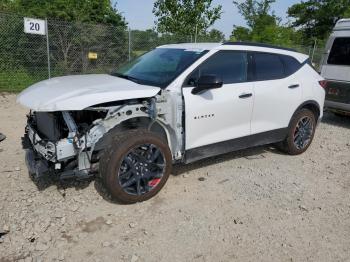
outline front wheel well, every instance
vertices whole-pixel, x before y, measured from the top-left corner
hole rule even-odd
[[[163,126],[158,122],[151,119],[147,117],[138,117],[136,118],[132,118],[125,121],[119,124],[120,126],[123,130],[136,129],[146,129],[156,134],[168,144],[169,144],[168,137],[168,136]]]
[[[128,130],[145,129],[150,131],[154,133],[158,136],[168,144],[169,144],[169,141],[168,136],[165,130],[162,125],[158,123],[158,122],[146,117],[137,117],[135,118],[131,118],[124,121],[115,126],[102,136],[95,146],[95,151],[99,151],[105,148],[111,141],[112,137],[116,134],[128,131]]]

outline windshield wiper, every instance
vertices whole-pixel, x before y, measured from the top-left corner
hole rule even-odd
[[[126,75],[119,73],[115,72],[110,75],[118,77],[132,81],[136,83],[139,83],[140,81],[139,79],[132,77],[128,75]]]

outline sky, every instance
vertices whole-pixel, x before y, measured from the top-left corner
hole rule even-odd
[[[154,0],[114,0],[117,4],[117,8],[122,14],[125,18],[129,25],[131,29],[136,29],[143,30],[153,28],[154,24],[155,18],[152,12]],[[237,8],[232,4],[233,0],[213,0],[213,6],[222,5],[223,13],[221,19],[216,22],[213,27],[223,32],[228,37],[230,36],[234,25],[240,26],[244,26],[245,24],[244,20],[238,12]],[[275,11],[276,15],[282,18],[284,23],[288,21],[286,13],[288,8],[289,7],[294,4],[300,2],[300,0],[277,0],[275,4],[273,4],[272,9]],[[239,0],[240,3],[244,0]]]

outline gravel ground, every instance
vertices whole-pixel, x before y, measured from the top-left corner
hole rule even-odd
[[[15,104],[15,95],[0,95],[0,131],[9,136],[0,146],[0,261],[202,261],[350,261],[350,119],[338,117],[328,114],[318,128],[313,145],[304,155],[294,157],[285,155],[270,147],[260,147],[229,154],[185,166],[177,166],[164,189],[155,198],[143,203],[125,206],[112,203],[105,199],[98,183],[94,181],[60,184],[47,180],[36,184],[29,178],[24,162],[24,155],[19,141],[23,132],[27,110]]]

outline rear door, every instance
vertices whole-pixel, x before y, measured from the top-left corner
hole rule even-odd
[[[258,52],[253,53],[254,75],[254,107],[252,117],[251,128],[252,134],[256,134],[279,129],[287,127],[294,112],[301,103],[302,95],[302,83],[296,78],[294,73],[301,67],[300,63],[292,57],[269,53],[263,53]]]
[[[253,105],[253,83],[247,82],[248,74],[248,57],[247,52],[241,51],[228,51],[219,51],[210,57],[205,61],[192,73],[188,77],[184,84],[183,93],[185,104],[186,140],[186,150],[212,144],[250,135],[250,123]],[[197,79],[203,75],[216,75],[222,78],[224,84],[221,88],[208,90],[201,94],[192,94],[191,92],[195,85]]]

